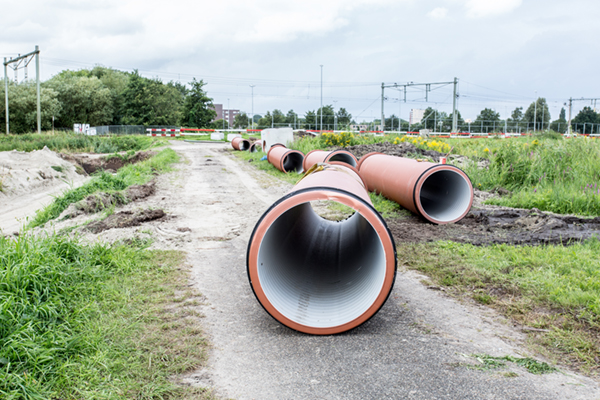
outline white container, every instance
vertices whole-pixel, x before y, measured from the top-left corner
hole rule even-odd
[[[263,147],[263,152],[267,153],[272,145],[279,143],[289,147],[293,140],[293,128],[269,128],[261,131],[261,140]]]
[[[220,132],[213,132],[210,137],[212,141],[213,140],[217,140],[221,141],[224,140],[224,133]]]
[[[236,137],[240,137],[241,139],[242,135],[240,134],[230,133],[228,134],[227,135],[227,141],[230,142],[231,142],[232,139]],[[222,133],[221,133],[222,135],[224,134]]]

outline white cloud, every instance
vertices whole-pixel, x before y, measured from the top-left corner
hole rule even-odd
[[[434,19],[443,19],[447,16],[448,12],[448,9],[441,7],[437,7],[428,13],[428,16]]]
[[[518,7],[522,4],[522,0],[468,0],[465,4],[467,12],[467,16],[471,18],[476,18],[489,16],[503,14],[511,11]]]

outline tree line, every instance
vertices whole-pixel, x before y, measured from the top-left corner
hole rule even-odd
[[[210,127],[215,116],[212,99],[208,97],[203,88],[205,82],[194,79],[187,85],[172,81],[165,84],[158,78],[153,79],[142,77],[137,70],[126,72],[100,66],[89,69],[84,69],[77,71],[66,70],[41,83],[40,97],[42,130],[57,128],[72,129],[74,124],[85,123],[92,126],[113,125],[163,125],[194,127]],[[20,83],[10,82],[8,88],[10,133],[25,133],[37,130],[36,103],[36,83],[30,80]],[[5,131],[5,101],[0,104],[0,131]],[[1,90],[2,100],[5,95],[4,85]]]
[[[224,120],[213,121],[216,116],[212,99],[206,93],[203,81],[194,79],[186,85],[172,81],[164,84],[159,78],[143,78],[137,70],[126,72],[100,66],[89,69],[75,71],[65,70],[41,84],[41,116],[42,130],[59,129],[72,129],[74,124],[86,123],[92,126],[113,125],[180,126],[194,128],[230,128]],[[568,124],[563,107],[558,118],[552,122],[546,99],[540,97],[523,112],[523,107],[517,107],[506,120],[501,119],[499,113],[489,108],[483,108],[474,121],[466,122],[457,110],[458,131],[501,132],[506,128],[514,132],[548,129],[562,133],[566,132]],[[253,115],[253,122],[245,112],[236,115],[232,128],[258,128],[289,126],[297,129],[348,129],[350,124],[356,124],[351,115],[344,107],[336,111],[332,105],[326,105],[315,110],[310,110],[301,116],[290,109],[285,115],[279,108],[262,115]],[[10,82],[8,88],[10,129],[12,133],[23,133],[36,131],[36,85],[30,80],[20,83]],[[452,114],[427,107],[420,123],[412,124],[394,115],[385,119],[385,130],[412,130],[429,129],[433,131],[450,132],[452,128]],[[583,133],[599,132],[600,115],[589,107],[584,107],[572,120],[573,130]],[[5,102],[0,100],[0,133],[5,130]],[[375,130],[380,129],[381,121],[377,119],[369,123],[360,122]],[[3,99],[5,87],[1,87],[0,94]]]

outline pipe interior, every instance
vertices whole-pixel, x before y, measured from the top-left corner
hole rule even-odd
[[[302,154],[294,152],[290,152],[284,156],[283,165],[283,169],[287,172],[293,171],[299,173],[303,173],[303,162],[304,158]]]
[[[250,142],[247,140],[241,140],[239,143],[239,147],[241,151],[244,151],[248,150],[250,146]]]
[[[271,224],[261,243],[258,255],[258,274],[261,286],[272,305],[282,314],[294,322],[312,327],[334,327],[352,321],[364,313],[375,301],[382,290],[386,269],[386,259],[382,242],[376,231],[360,213],[356,212],[348,219],[338,222],[324,219],[317,215],[309,203],[303,203],[286,211]]]
[[[354,167],[358,166],[357,165],[356,159],[349,154],[340,152],[335,154],[331,157],[330,156],[329,161],[334,161],[343,162],[350,165]]]
[[[460,218],[467,211],[471,203],[471,191],[470,186],[466,179],[459,173],[453,170],[446,169],[437,171],[428,176],[421,187],[420,200],[422,206],[425,213],[433,219],[442,222],[448,222]]]

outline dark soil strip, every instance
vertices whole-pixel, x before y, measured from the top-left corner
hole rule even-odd
[[[161,209],[157,209],[155,210],[123,211],[111,215],[104,220],[91,223],[84,229],[96,234],[109,229],[130,227],[134,226],[138,226],[145,222],[156,220],[162,218],[167,214]]]

